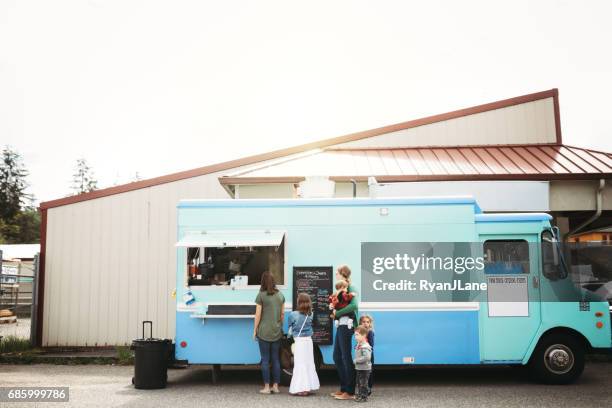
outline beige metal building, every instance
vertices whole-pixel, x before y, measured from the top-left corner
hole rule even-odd
[[[333,182],[333,196],[351,197],[355,186],[357,196],[388,194],[472,193],[491,205],[484,210],[509,211],[515,208],[524,211],[550,211],[565,233],[580,228],[612,224],[612,154],[562,145],[558,93],[555,89],[447,113],[201,168],[48,202],[42,203],[41,269],[40,276],[41,293],[38,308],[37,344],[44,346],[98,346],[127,344],[138,335],[140,321],[153,320],[155,337],[173,338],[174,334],[174,300],[176,257],[176,206],[179,199],[224,198],[298,198],[307,188],[311,176],[324,176]],[[508,201],[492,199],[491,190],[505,193]],[[371,175],[384,185],[367,185]],[[495,207],[502,201],[513,204],[511,208]]]

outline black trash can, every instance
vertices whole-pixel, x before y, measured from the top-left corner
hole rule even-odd
[[[152,321],[143,321],[143,337],[132,341],[131,349],[135,351],[134,375],[132,382],[136,389],[154,389],[165,388],[167,384],[168,355],[171,343],[171,341],[166,339],[158,339],[152,338]],[[150,337],[145,339],[145,325],[150,324]]]

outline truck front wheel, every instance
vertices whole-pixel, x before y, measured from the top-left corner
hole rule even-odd
[[[584,367],[584,348],[580,341],[571,335],[558,333],[544,337],[539,343],[534,351],[529,363],[529,367],[532,374],[538,381],[549,384],[568,384],[573,382],[582,374]]]

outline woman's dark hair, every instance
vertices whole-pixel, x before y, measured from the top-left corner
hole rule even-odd
[[[343,264],[338,267],[337,271],[349,284],[349,286],[351,282],[350,279],[351,271],[348,265]]]
[[[301,313],[305,315],[310,315],[312,312],[312,302],[310,296],[306,293],[300,293],[298,294],[297,305],[297,310]]]
[[[279,291],[277,290],[273,275],[270,272],[266,271],[262,273],[261,280],[261,285],[260,290],[261,292],[265,292],[269,295],[272,295]]]

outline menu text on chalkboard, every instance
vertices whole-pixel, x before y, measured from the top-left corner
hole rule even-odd
[[[313,343],[321,345],[329,345],[333,344],[333,322],[330,316],[329,303],[329,297],[332,293],[333,275],[333,266],[313,267],[308,266],[306,267],[293,267],[293,310],[297,310],[297,298],[299,293],[307,293],[311,298],[313,306]]]

